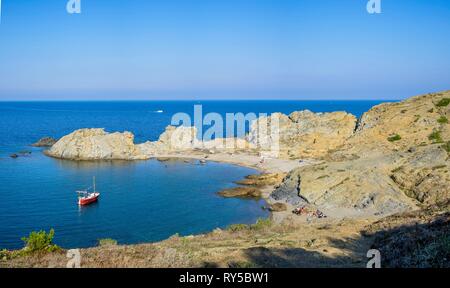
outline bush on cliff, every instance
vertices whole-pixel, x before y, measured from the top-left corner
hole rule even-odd
[[[428,137],[430,141],[433,141],[433,143],[441,143],[443,142],[442,138],[441,133],[440,131],[434,131],[428,136],[430,137]]]
[[[25,246],[23,250],[25,254],[29,253],[40,252],[53,252],[61,249],[57,245],[53,244],[54,233],[54,229],[50,229],[49,234],[42,230],[38,232],[34,231],[30,233],[28,237],[24,237],[21,239],[25,242]]]
[[[447,141],[446,143],[442,145],[442,147],[446,152],[450,153],[450,141]]]
[[[438,107],[445,107],[449,105],[450,103],[450,98],[444,98],[440,100],[436,105]]]
[[[448,123],[448,119],[444,116],[442,116],[436,121],[441,124],[446,124]]]
[[[396,134],[394,135],[393,135],[387,138],[387,139],[389,142],[393,142],[398,141],[402,139],[400,135]]]
[[[106,239],[99,239],[98,242],[99,246],[114,246],[118,244],[117,240],[109,238],[104,238]]]

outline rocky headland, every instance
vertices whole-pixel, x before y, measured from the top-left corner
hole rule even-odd
[[[450,187],[450,91],[413,97],[400,102],[379,104],[368,111],[359,119],[345,112],[323,113],[300,111],[289,115],[277,114],[254,121],[245,139],[218,139],[206,142],[197,141],[195,127],[168,127],[157,141],[135,144],[131,133],[108,133],[101,129],[82,129],[62,138],[45,153],[53,157],[76,160],[94,160],[107,159],[138,160],[154,158],[189,158],[227,162],[254,167],[264,172],[258,176],[250,176],[238,182],[239,187],[220,192],[226,197],[265,197],[273,208],[273,223],[263,229],[248,227],[219,231],[189,238],[190,251],[197,255],[191,263],[175,260],[165,266],[199,266],[214,263],[220,266],[233,267],[231,262],[248,263],[257,266],[283,267],[290,266],[360,266],[365,264],[365,254],[370,247],[380,248],[389,260],[387,266],[413,266],[412,257],[407,250],[393,255],[387,247],[400,247],[403,237],[416,237],[436,255],[449,254],[441,249],[449,244],[448,223]],[[157,249],[159,258],[171,248],[180,260],[184,254],[177,237],[160,243],[109,248],[114,255],[129,255],[131,250]],[[304,205],[319,209],[327,215],[327,219],[313,219],[291,214],[292,209]],[[257,128],[260,122],[270,123],[277,116],[280,137],[262,136]],[[265,156],[261,147],[276,140],[280,143],[277,157]],[[158,266],[153,258],[153,265],[146,265],[138,259],[128,261],[124,266]],[[428,260],[424,266],[449,266]],[[420,230],[409,229],[415,225],[420,225]],[[89,262],[88,266],[97,266],[96,262]],[[117,265],[99,256],[112,266]],[[225,145],[227,140],[235,145]]]

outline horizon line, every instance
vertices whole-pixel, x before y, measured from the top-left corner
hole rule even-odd
[[[0,99],[0,103],[3,102],[142,102],[163,101],[172,102],[183,101],[187,102],[196,101],[400,101],[408,98],[356,98],[352,99],[340,98],[320,98],[322,99],[304,98],[300,99],[296,98],[280,98],[282,99],[272,98],[259,99],[251,98],[215,98],[217,99],[209,98],[204,98],[198,99],[194,98],[176,99],[136,99],[14,99]]]

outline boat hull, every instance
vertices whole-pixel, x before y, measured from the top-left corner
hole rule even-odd
[[[93,193],[95,194],[89,197],[85,197],[81,198],[78,200],[78,204],[81,206],[85,206],[93,203],[97,201],[100,195],[99,193]]]

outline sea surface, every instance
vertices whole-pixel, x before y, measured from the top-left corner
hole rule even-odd
[[[44,156],[41,149],[29,146],[44,136],[59,138],[79,128],[104,128],[108,131],[130,131],[134,133],[136,143],[157,139],[176,113],[183,112],[193,116],[195,105],[202,105],[203,113],[267,113],[280,112],[287,113],[307,109],[316,112],[347,111],[359,116],[381,101],[136,101],[92,102],[0,102],[0,248],[15,249],[23,247],[21,237],[26,236],[32,231],[55,229],[55,243],[65,248],[96,246],[98,239],[112,238],[123,244],[157,241],[167,238],[174,234],[187,235],[210,231],[217,227],[223,228],[234,223],[254,223],[257,219],[270,216],[261,207],[265,205],[264,200],[224,199],[215,194],[222,189],[236,186],[233,182],[256,172],[252,169],[226,164],[210,162],[201,166],[197,161],[185,162],[159,162],[155,160],[130,162],[123,161],[101,162],[78,162],[54,159]],[[97,180],[97,189],[102,194],[99,202],[88,207],[78,208],[75,191],[91,186],[93,175]],[[30,152],[32,153],[15,159],[8,157],[13,153]]]

